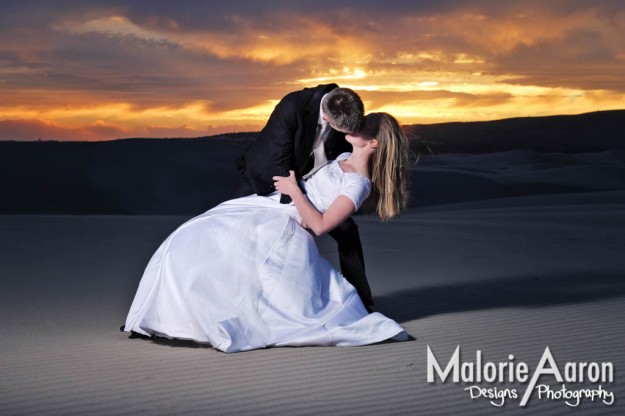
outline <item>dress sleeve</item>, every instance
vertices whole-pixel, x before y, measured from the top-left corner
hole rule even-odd
[[[366,178],[359,175],[350,175],[350,179],[346,180],[344,185],[341,190],[340,194],[348,197],[354,203],[356,211],[358,210],[367,197],[370,195],[371,189],[371,184]]]

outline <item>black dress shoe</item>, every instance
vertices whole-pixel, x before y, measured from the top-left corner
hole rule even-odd
[[[150,336],[144,335],[134,331],[130,331],[129,339],[153,339],[154,337],[155,336]]]
[[[155,337],[153,336],[147,336],[134,331],[129,331],[130,333],[128,338],[133,339],[139,338],[144,339],[152,339]],[[125,325],[121,325],[123,326],[120,326],[120,331],[122,332],[126,332],[125,329]]]

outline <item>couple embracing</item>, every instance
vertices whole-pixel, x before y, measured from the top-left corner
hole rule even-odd
[[[144,335],[190,340],[209,344],[222,351],[231,352],[274,346],[327,345],[363,345],[390,339],[404,339],[408,336],[397,323],[377,312],[371,312],[373,300],[365,272],[362,246],[356,224],[351,217],[368,198],[382,220],[394,217],[406,204],[406,185],[407,141],[396,120],[385,112],[365,115],[362,101],[354,91],[329,84],[290,93],[279,102],[259,136],[237,162],[241,183],[231,199],[181,225],[162,243],[147,265],[123,329]],[[321,256],[309,231],[317,235],[328,233],[337,241],[342,274]]]

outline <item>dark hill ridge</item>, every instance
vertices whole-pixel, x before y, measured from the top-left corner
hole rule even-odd
[[[32,142],[0,141],[0,214],[198,214],[227,199],[238,182],[235,160],[242,152],[246,144],[256,139],[253,133],[236,133],[193,139],[124,139],[100,142],[64,142],[50,141]],[[520,156],[520,164],[537,159],[537,154],[550,152],[571,153],[562,164],[577,163],[574,153],[620,149],[625,149],[625,110],[569,116],[513,119],[485,122],[405,126],[415,148],[423,156],[431,151],[434,157],[424,157],[413,173],[413,206],[433,205],[476,198],[494,192],[499,196],[544,192],[587,191],[585,187],[573,184],[566,189],[548,184],[520,183],[494,186],[489,178],[464,173],[451,175],[440,170],[445,161],[442,153],[489,153],[513,150],[504,157],[509,162]],[[624,176],[619,166],[614,172],[618,176]],[[484,155],[486,164],[495,156]],[[428,158],[435,162],[435,166],[428,165]],[[447,189],[442,195],[436,187]]]
[[[493,121],[477,122],[458,122],[424,125],[409,125],[404,127],[408,136],[421,142],[421,149],[428,147],[435,153],[485,153],[521,149],[543,152],[555,152],[572,153],[618,149],[625,149],[625,110],[615,110],[573,115],[513,118]]]
[[[404,130],[412,141],[413,148],[421,153],[425,152],[440,153],[487,153],[521,149],[545,152],[575,153],[600,151],[614,149],[625,149],[625,110],[612,110],[573,115],[534,117],[524,117],[478,122],[452,122],[446,123],[405,125]],[[216,140],[244,144],[254,140],[257,132],[240,132],[201,137],[195,140]],[[149,139],[121,139],[125,140],[151,140]]]

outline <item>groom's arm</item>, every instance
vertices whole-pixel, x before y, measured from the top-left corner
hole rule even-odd
[[[310,229],[318,236],[322,235],[334,229],[341,224],[354,213],[357,207],[355,202],[346,194],[341,194],[333,201],[325,212],[318,211],[311,203],[299,187],[293,171],[291,171],[288,177],[275,176],[273,179],[275,181],[277,190],[283,194],[291,197],[302,221],[302,225],[306,224],[306,228]]]
[[[254,190],[260,195],[267,195],[275,190],[272,178],[274,176],[288,176],[288,171],[292,169],[294,153],[294,138],[297,128],[297,118],[296,107],[289,94],[278,103],[265,126],[259,135],[258,140],[249,147],[244,154],[246,175]]]

